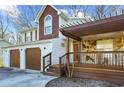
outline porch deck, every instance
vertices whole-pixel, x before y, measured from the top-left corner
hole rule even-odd
[[[51,74],[49,75],[62,76],[66,76],[67,75],[69,70],[73,73],[72,76],[73,77],[87,78],[96,79],[105,80],[116,83],[123,84],[124,86],[124,51],[99,51],[94,52],[73,52],[67,53],[60,57],[59,62],[59,64],[52,64],[51,61],[51,55],[46,56],[44,59],[44,73]]]
[[[82,78],[97,79],[104,80],[120,84],[122,84],[123,86],[124,82],[124,70],[114,69],[102,68],[98,67],[100,68],[92,67],[88,67],[85,65],[81,64],[77,64],[74,66],[73,75],[72,77],[78,77]],[[51,76],[52,75],[56,75],[58,76],[60,75],[60,71],[59,68],[60,70],[60,65],[58,64],[54,64],[53,66],[52,64],[48,70],[48,72],[52,72]],[[62,69],[61,70],[63,74],[61,75],[65,75],[64,72],[65,74],[64,68]]]

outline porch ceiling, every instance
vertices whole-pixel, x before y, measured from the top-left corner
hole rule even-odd
[[[87,23],[81,24],[74,26],[66,28],[60,29],[60,30],[64,35],[69,37],[73,35],[77,37],[85,36],[90,35],[105,33],[115,32],[124,31],[124,14],[121,15],[112,17],[104,19],[93,21]]]

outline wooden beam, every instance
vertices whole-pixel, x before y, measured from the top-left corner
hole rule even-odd
[[[81,41],[81,38],[77,36],[65,31],[61,29],[60,32],[62,32],[62,34],[73,39],[78,40],[76,41]]]
[[[72,23],[68,23],[72,26],[74,25]]]
[[[71,26],[69,24],[65,24],[69,27]]]
[[[89,17],[90,22],[92,22],[92,21]]]
[[[80,24],[77,20],[78,26]]]
[[[84,24],[84,23],[81,19],[80,22]]]
[[[73,21],[74,25],[78,25],[74,22]]]

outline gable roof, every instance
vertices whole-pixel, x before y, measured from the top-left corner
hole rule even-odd
[[[65,17],[68,18],[68,16],[66,14],[59,10],[55,7],[52,5],[44,5],[40,10],[37,15],[35,21],[37,22],[45,10],[47,6],[51,6],[53,9],[57,11],[58,15],[63,16],[64,16],[65,19]]]
[[[37,17],[36,15],[36,20],[38,20],[41,16],[45,10],[47,6],[51,6],[53,9],[57,11],[58,14],[59,12],[59,10],[53,6],[51,5],[43,5],[43,6],[38,13]]]

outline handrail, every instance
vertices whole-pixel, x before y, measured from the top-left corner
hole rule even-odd
[[[78,63],[82,63],[81,64],[89,66],[90,65],[92,67],[108,68],[111,68],[124,70],[124,51],[96,51],[92,52],[70,52],[63,55],[59,58],[60,69],[62,66],[62,64],[67,64],[67,63],[69,59],[69,63],[73,63],[79,61],[81,61]],[[75,61],[74,55],[75,57],[75,55],[79,56],[79,60],[77,60]]]
[[[43,72],[45,72],[46,68],[50,66],[52,64],[51,60],[52,62],[52,52],[49,53],[43,57]],[[45,63],[49,62],[48,63],[48,64]],[[48,58],[48,59],[47,60],[47,58]]]
[[[51,52],[49,53],[43,57],[43,58],[48,56],[53,52]]]

